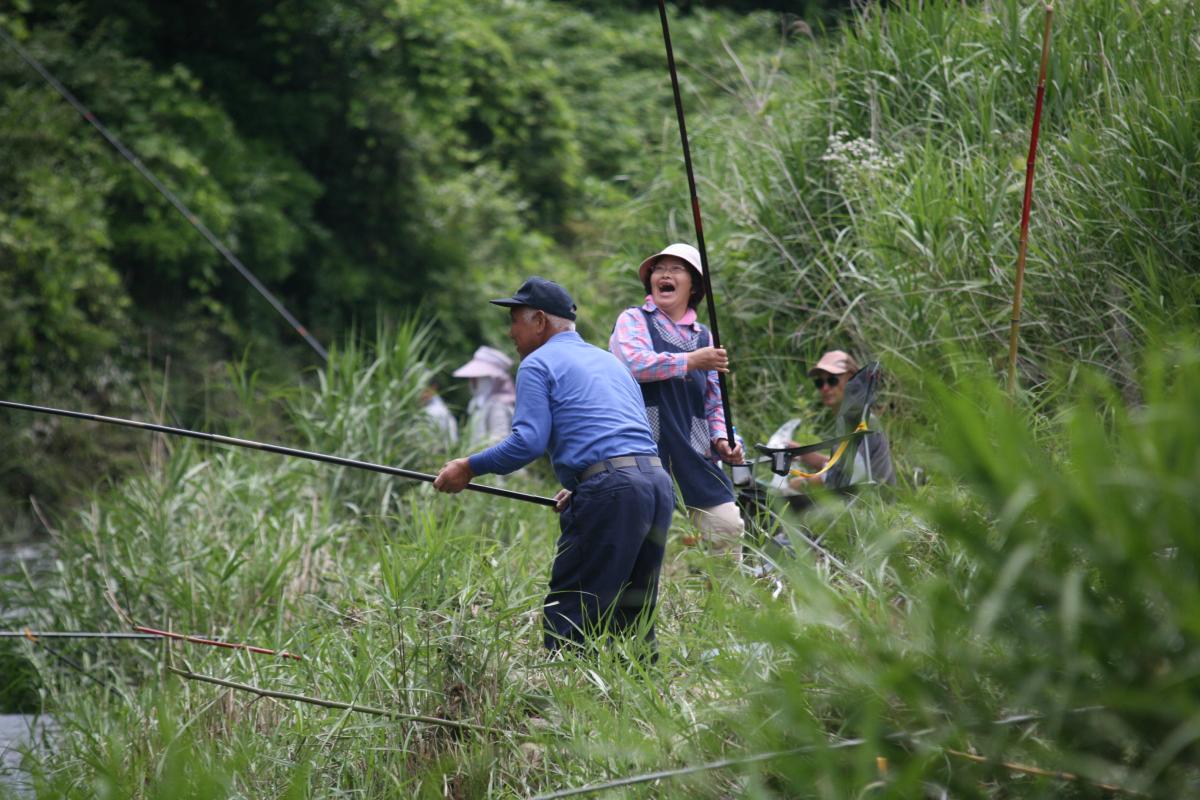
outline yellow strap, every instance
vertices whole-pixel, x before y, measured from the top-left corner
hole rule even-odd
[[[820,470],[814,473],[806,473],[794,468],[789,471],[789,477],[797,477],[809,479],[819,477],[823,475],[831,469],[840,459],[844,454],[851,439],[847,438],[838,446],[833,455]],[[862,421],[855,429],[854,433],[862,432],[868,430],[866,422]]]

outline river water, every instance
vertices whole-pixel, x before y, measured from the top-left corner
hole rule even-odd
[[[33,792],[28,773],[21,768],[21,763],[26,751],[31,750],[35,751],[47,748],[51,745],[55,728],[53,720],[47,717],[21,714],[0,714],[0,792],[19,797],[33,797]]]
[[[0,707],[0,795],[32,798],[33,793],[28,774],[20,768],[25,751],[35,751],[50,746],[55,729],[52,717],[25,714],[2,713],[7,710]],[[20,545],[0,546],[0,630],[18,629],[29,620],[25,609],[15,605],[11,600],[5,587],[6,580],[23,569],[35,575],[46,567],[50,559],[49,547],[38,543],[25,543]]]

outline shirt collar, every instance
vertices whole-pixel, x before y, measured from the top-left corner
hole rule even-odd
[[[697,315],[694,308],[689,307],[685,313],[678,322],[673,323],[678,326],[687,326],[698,327]],[[642,307],[645,311],[650,312],[660,311],[652,299],[652,295],[646,295],[645,303]],[[662,312],[664,317],[667,317],[666,313]]]

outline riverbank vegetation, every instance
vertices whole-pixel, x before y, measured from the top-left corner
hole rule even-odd
[[[1191,2],[1082,0],[1058,8],[1036,188],[1018,398],[1010,404],[1001,382],[1042,9],[1036,2],[870,4],[836,22],[739,7],[693,7],[674,22],[721,321],[734,360],[733,406],[746,439],[761,442],[806,396],[805,362],[835,344],[885,362],[884,416],[903,479],[895,495],[824,507],[804,520],[837,561],[802,550],[770,580],[755,579],[672,535],[664,577],[657,665],[611,653],[590,661],[546,660],[537,619],[557,529],[552,512],[481,495],[437,497],[424,486],[260,454],[98,431],[81,423],[4,419],[4,471],[13,509],[30,493],[68,496],[76,509],[49,516],[50,570],[0,578],[5,601],[33,628],[113,630],[133,622],[289,650],[304,660],[132,642],[20,645],[5,656],[34,666],[39,704],[59,721],[53,752],[27,760],[39,796],[525,796],[728,759],[738,763],[625,788],[636,797],[934,797],[1189,796],[1200,781],[1195,739],[1200,492],[1200,345],[1195,336],[1200,306],[1200,13]],[[448,455],[419,415],[419,392],[482,341],[503,346],[503,316],[485,305],[534,271],[563,281],[579,299],[584,337],[601,344],[620,309],[641,299],[633,267],[668,241],[693,238],[656,13],[614,3],[291,3],[268,15],[252,3],[225,18],[187,11],[167,21],[143,3],[21,7],[0,20],[138,150],[333,349],[329,364],[318,367],[193,231],[9,52],[0,59],[0,238],[3,386],[17,400],[132,414],[428,471]],[[172,670],[384,710],[390,717],[315,706],[186,679]],[[533,469],[507,486],[550,495],[549,470]]]

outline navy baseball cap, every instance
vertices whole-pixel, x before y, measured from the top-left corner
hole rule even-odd
[[[490,302],[495,305],[509,307],[526,306],[543,311],[548,314],[564,318],[572,321],[576,319],[576,305],[567,291],[557,283],[534,275],[527,279],[512,297],[492,300]]]

